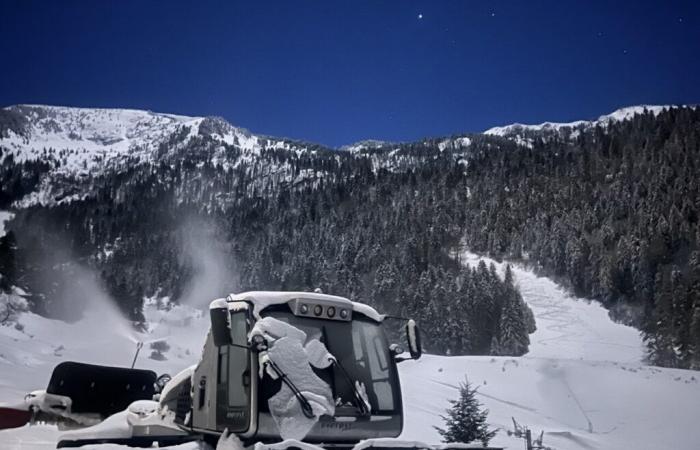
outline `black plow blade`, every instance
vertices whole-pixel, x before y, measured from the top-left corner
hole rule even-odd
[[[46,393],[69,397],[71,401],[71,413],[91,413],[98,414],[104,418],[125,409],[133,402],[139,400],[151,400],[155,392],[156,373],[149,370],[104,366],[73,362],[64,362],[54,368]]]

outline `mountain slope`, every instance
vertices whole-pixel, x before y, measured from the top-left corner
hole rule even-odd
[[[190,286],[210,286],[210,290],[277,289],[324,289],[371,302],[395,313],[417,313],[428,326],[435,352],[496,353],[490,338],[499,330],[504,291],[498,282],[481,283],[493,277],[486,266],[474,277],[460,268],[455,254],[462,242],[478,253],[525,262],[563,281],[577,295],[600,299],[616,318],[643,329],[651,360],[672,367],[700,367],[700,228],[700,188],[694,176],[700,166],[700,111],[687,107],[629,107],[593,122],[528,129],[510,136],[507,132],[452,136],[398,144],[370,143],[350,151],[335,151],[313,144],[252,135],[215,118],[186,118],[144,112],[89,110],[23,106],[3,109],[0,131],[0,207],[16,213],[8,225],[15,241],[2,244],[4,284],[19,285],[32,294],[30,305],[41,314],[61,315],[60,298],[67,298],[76,261],[94,270],[129,316],[140,321],[142,298],[160,293],[179,300],[210,295]],[[105,154],[83,170],[69,159],[100,141]],[[38,151],[41,132],[50,137],[59,134],[70,149]],[[449,337],[440,332],[439,317],[457,317],[463,322],[451,324]],[[24,147],[7,147],[23,135],[29,143]],[[211,267],[216,276],[201,273]]]
[[[521,358],[465,357],[443,358],[430,355],[416,362],[410,362],[401,367],[402,381],[407,388],[404,397],[407,420],[402,438],[437,442],[440,437],[433,426],[442,424],[440,418],[465,376],[478,388],[478,398],[490,412],[488,421],[492,428],[501,428],[492,444],[512,448],[524,448],[524,443],[504,432],[513,429],[511,418],[532,429],[534,436],[544,430],[544,444],[558,450],[601,449],[655,449],[660,448],[693,449],[700,435],[692,424],[700,410],[700,381],[693,371],[661,369],[643,364],[643,344],[638,330],[611,321],[600,303],[570,296],[560,285],[516,264],[513,274],[525,300],[533,310],[539,328],[532,334],[530,351]],[[467,252],[463,256],[464,263],[473,265],[482,260],[496,264],[502,277],[506,265]]]
[[[179,134],[181,144],[195,136],[208,136],[222,143],[234,144],[243,151],[258,153],[263,149],[278,148],[288,148],[281,139],[273,140],[252,135],[246,130],[231,125],[223,119],[211,117],[190,117],[139,110],[59,107],[43,105],[18,105],[3,108],[4,123],[15,123],[0,133],[0,142],[5,148],[6,156],[12,155],[16,161],[40,159],[45,156],[44,150],[53,149],[69,155],[69,163],[62,166],[64,171],[77,171],[96,168],[98,162],[110,164],[121,158],[132,158],[138,162],[153,161],[160,145],[168,142],[174,134]]]
[[[19,105],[6,108],[3,114],[16,116],[22,125],[8,129],[4,134],[2,141],[16,161],[40,158],[44,149],[64,150],[70,154],[69,163],[63,166],[64,171],[79,170],[84,168],[93,169],[101,157],[108,159],[123,157],[144,157],[155,150],[159,144],[181,127],[191,127],[198,128],[203,119],[155,113],[137,110],[79,108],[70,108],[39,105]]]
[[[456,394],[456,386],[466,377],[479,388],[478,399],[490,410],[488,421],[492,428],[501,428],[492,444],[514,449],[524,447],[523,443],[505,432],[512,429],[511,417],[532,428],[534,435],[545,430],[544,443],[559,450],[588,450],[592,448],[611,450],[672,448],[676,450],[692,450],[700,437],[694,423],[700,411],[700,385],[696,372],[645,366],[639,361],[641,342],[637,333],[629,327],[610,322],[600,305],[566,295],[560,285],[516,265],[513,270],[515,279],[535,313],[539,330],[532,335],[533,351],[521,358],[479,356],[445,357],[426,355],[419,361],[401,363],[400,370],[406,418],[402,438],[437,443],[440,437],[432,426],[442,426],[440,417]],[[100,308],[100,332],[94,333],[95,324],[88,321],[71,324],[50,320],[27,313],[20,318],[24,331],[0,327],[0,402],[20,401],[25,392],[45,386],[52,366],[66,359],[127,366],[133,357],[136,339],[147,341],[136,366],[172,374],[196,362],[208,324],[207,319],[191,308],[177,306],[169,312],[157,309],[154,301],[146,307],[147,333],[121,332],[120,317]],[[0,447],[21,450],[54,448],[59,432],[54,426],[40,426],[0,431]],[[149,359],[149,342],[164,340],[170,345],[165,362]],[[467,253],[463,261],[472,264],[481,258]],[[86,341],[83,336],[89,332],[96,337]],[[589,311],[582,316],[570,311]]]
[[[191,117],[126,109],[77,108],[42,105],[15,105],[0,109],[0,161],[7,165],[30,162],[44,166],[36,173],[38,189],[12,199],[23,207],[54,202],[56,197],[65,198],[54,191],[56,184],[78,186],[77,191],[86,191],[85,180],[112,171],[120,171],[143,164],[169,163],[188,154],[187,148],[200,147],[204,157],[200,161],[233,169],[259,159],[262,152],[277,151],[314,158],[331,150],[315,144],[254,135],[219,118],[209,117]],[[621,109],[592,121],[579,121],[568,123],[545,123],[538,125],[515,124],[492,128],[479,135],[475,134],[425,140],[421,142],[399,144],[373,140],[367,140],[343,147],[336,157],[369,160],[373,170],[407,171],[417,164],[430,160],[430,149],[448,150],[454,160],[466,166],[474,139],[487,138],[486,145],[495,145],[487,139],[491,136],[503,137],[531,149],[535,139],[550,140],[554,137],[573,138],[588,129],[629,120],[646,112],[655,116],[676,106],[641,105]],[[74,194],[67,199],[77,198],[80,194]],[[235,149],[232,157],[230,148]]]
[[[220,165],[225,169],[235,169],[259,159],[262,152],[282,151],[298,155],[303,152],[313,155],[319,146],[254,135],[219,118],[189,117],[135,110],[120,109],[73,108],[38,105],[18,105],[0,109],[0,159],[7,165],[26,163],[29,175],[37,178],[30,190],[11,197],[18,202],[17,206],[26,207],[36,204],[50,204],[60,201],[68,201],[90,194],[94,187],[90,180],[123,171],[146,164],[172,163],[193,150],[202,152],[198,157],[214,165]],[[56,187],[76,191],[66,199]]]

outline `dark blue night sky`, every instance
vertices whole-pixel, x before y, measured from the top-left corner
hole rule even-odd
[[[631,104],[700,103],[700,2],[648,1],[433,1],[223,1],[219,2],[131,1],[0,1],[0,105],[31,103],[79,106],[138,108],[189,115],[216,115],[258,133],[308,140],[335,146],[367,138],[401,141],[473,131],[511,122],[566,121],[594,117]]]

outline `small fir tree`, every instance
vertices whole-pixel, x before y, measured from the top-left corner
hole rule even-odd
[[[485,447],[496,434],[498,430],[489,430],[486,422],[488,410],[482,410],[480,402],[475,397],[477,390],[476,388],[472,388],[465,376],[465,382],[460,384],[460,395],[458,400],[450,400],[452,407],[447,410],[447,416],[440,416],[445,421],[446,429],[435,427],[445,443],[469,443],[475,441],[480,441]]]

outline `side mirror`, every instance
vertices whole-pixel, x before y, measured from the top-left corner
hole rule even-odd
[[[405,328],[408,344],[408,349],[412,359],[416,360],[420,358],[422,354],[421,341],[420,331],[414,320],[410,319],[406,324]]]
[[[224,307],[210,308],[211,331],[215,347],[219,347],[232,344],[231,330],[230,325],[230,313],[228,307]]]

